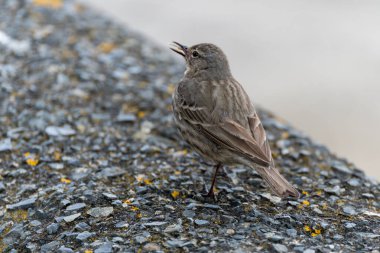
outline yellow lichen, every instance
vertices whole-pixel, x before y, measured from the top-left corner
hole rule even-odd
[[[322,209],[326,210],[328,208],[328,204],[326,203],[324,203],[321,205]]]
[[[26,161],[27,164],[33,167],[37,165],[38,165],[39,161],[38,159],[34,158],[28,158]]]
[[[99,51],[101,51],[103,53],[110,53],[116,46],[115,44],[108,42],[104,42],[102,43],[97,47]]]
[[[93,253],[93,250],[91,249],[87,249],[83,252],[86,253]]]
[[[140,110],[137,114],[137,117],[140,118],[140,119],[145,117],[146,113],[147,112],[141,111]]]
[[[152,183],[152,182],[149,178],[148,179],[146,175],[142,174],[139,174],[136,176],[135,177],[137,181],[137,182],[146,184],[147,185],[151,185]]]
[[[170,94],[174,93],[175,87],[175,85],[171,83],[169,84],[168,84],[167,88],[167,92]]]
[[[125,200],[123,203],[126,204],[131,204],[132,202],[132,200],[130,199]]]
[[[303,200],[302,203],[304,206],[309,206],[310,204],[311,203],[307,200]]]
[[[151,185],[152,184],[151,180],[147,179],[145,179],[143,180],[146,185]]]
[[[79,132],[83,134],[84,132],[85,134],[86,128],[87,127],[81,124],[76,126],[78,127],[77,128]]]
[[[121,111],[124,113],[137,113],[140,109],[139,107],[133,104],[128,103],[124,103],[122,106]]]
[[[175,190],[171,192],[171,196],[175,199],[180,195],[180,192]]]
[[[61,7],[62,7],[63,3],[62,0],[33,0],[33,4],[37,5],[38,6],[42,6],[44,7],[57,9]]]
[[[341,199],[338,199],[336,202],[337,205],[340,206],[344,205],[345,203],[345,201]]]
[[[272,152],[272,157],[274,158],[278,158],[279,157],[279,153],[275,151]]]
[[[321,229],[319,229],[315,228],[311,234],[312,238],[313,237],[317,236],[321,234]]]
[[[139,209],[139,208],[135,206],[131,206],[130,209],[132,211],[138,211]]]
[[[284,132],[281,134],[281,138],[284,139],[288,139],[289,137],[289,133],[288,132]]]
[[[139,183],[143,182],[143,181],[145,177],[145,175],[141,174],[140,174],[135,177],[138,183],[139,181]]]
[[[307,196],[310,194],[306,191],[302,191],[302,195],[303,193],[306,197]]]
[[[320,225],[313,226],[313,228],[308,225],[305,225],[304,227],[304,231],[310,235],[310,236],[315,237],[321,234],[322,234],[322,230],[320,226]]]
[[[5,244],[1,237],[0,238],[0,252],[5,252],[5,249],[8,244]]]
[[[60,151],[56,150],[55,152],[54,150],[53,157],[55,161],[60,161],[62,157],[62,153]]]
[[[25,152],[23,155],[26,159],[26,163],[31,166],[33,167],[37,165],[38,165],[39,161],[38,156],[29,152]]]
[[[71,182],[71,180],[66,178],[62,178],[60,179],[61,183],[63,183],[70,184]]]
[[[9,213],[9,214],[11,218],[14,222],[20,222],[26,220],[28,216],[28,211],[26,210],[16,210]]]

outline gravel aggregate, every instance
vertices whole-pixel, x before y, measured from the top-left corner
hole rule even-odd
[[[211,165],[192,152],[179,136],[173,122],[171,110],[171,95],[184,70],[184,65],[166,48],[160,48],[148,39],[75,1],[47,0],[22,1],[2,0],[0,7],[0,252],[187,252],[379,252],[380,238],[380,187],[377,181],[366,176],[364,172],[348,161],[337,156],[276,116],[263,109],[258,110],[271,145],[276,163],[281,171],[302,193],[301,199],[280,199],[270,194],[268,189],[255,171],[244,167],[226,167],[218,178],[216,200],[203,199],[202,195],[212,176]]]

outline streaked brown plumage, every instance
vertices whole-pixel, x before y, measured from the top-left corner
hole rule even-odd
[[[213,196],[213,188],[218,169],[223,165],[243,164],[256,169],[274,193],[281,197],[292,196],[298,198],[300,193],[279,173],[275,166],[266,136],[265,131],[249,97],[242,87],[232,76],[227,59],[223,52],[216,45],[205,43],[196,45],[188,48],[174,41],[172,50],[180,54],[185,58],[187,67],[183,78],[176,87],[173,97],[173,109],[176,123],[184,139],[200,154],[207,159],[216,163],[213,181],[208,196]]]

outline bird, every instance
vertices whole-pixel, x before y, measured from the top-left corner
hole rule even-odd
[[[177,42],[172,42],[170,49],[182,56],[186,63],[186,69],[183,77],[175,87],[172,97],[172,105],[174,116],[174,120],[180,133],[186,142],[199,154],[205,159],[210,161],[214,164],[214,173],[210,189],[204,197],[215,197],[214,188],[218,172],[225,165],[244,165],[256,170],[268,185],[274,194],[282,198],[289,197],[300,198],[300,193],[279,172],[272,157],[269,143],[262,123],[249,97],[240,83],[232,75],[226,55],[218,46],[210,43],[203,43],[188,47]]]

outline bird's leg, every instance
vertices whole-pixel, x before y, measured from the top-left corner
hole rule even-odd
[[[211,186],[208,192],[204,197],[214,197],[214,186],[216,182],[216,178],[218,173],[218,170],[223,166],[221,165],[223,164],[219,163],[215,166],[214,165],[215,170]]]

